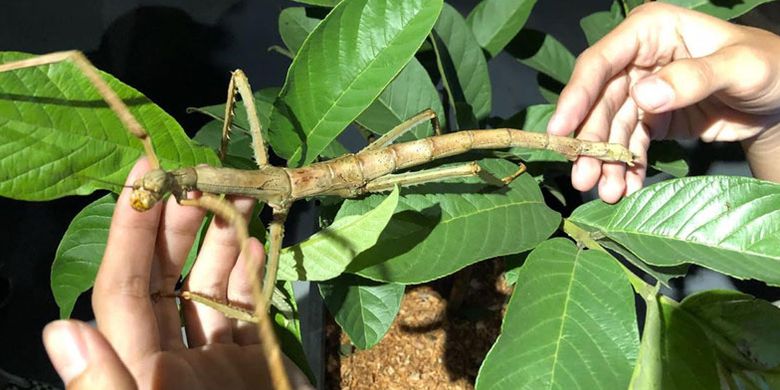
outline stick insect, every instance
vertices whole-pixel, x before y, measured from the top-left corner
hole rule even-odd
[[[229,82],[219,156],[224,159],[237,96],[241,96],[247,112],[254,156],[258,166],[257,170],[241,170],[208,166],[188,167],[167,171],[161,168],[148,134],[113,90],[109,87],[83,53],[76,51],[58,52],[0,65],[0,72],[66,61],[71,61],[87,78],[120,120],[125,128],[142,142],[153,169],[134,183],[131,201],[135,210],[146,211],[170,193],[181,204],[207,209],[234,226],[243,248],[248,237],[247,223],[231,204],[216,194],[251,196],[271,207],[273,218],[269,226],[269,255],[262,284],[255,273],[250,272],[256,309],[252,312],[188,291],[180,293],[180,297],[211,306],[228,316],[242,320],[256,322],[275,388],[288,389],[290,385],[281,363],[281,353],[267,314],[274,291],[285,221],[291,205],[299,199],[323,195],[332,195],[350,198],[369,193],[386,191],[396,187],[481,174],[481,168],[475,163],[403,173],[396,172],[475,149],[495,149],[519,147],[553,150],[572,160],[585,155],[609,162],[621,162],[632,166],[636,158],[623,145],[579,140],[507,128],[484,130],[464,130],[402,143],[392,144],[396,139],[419,124],[430,121],[438,135],[438,121],[433,110],[425,110],[397,126],[358,152],[298,168],[277,167],[269,164],[267,151],[249,82],[241,70],[234,71]],[[201,191],[204,195],[198,198],[187,197],[190,191]],[[506,184],[513,179],[514,175],[502,180]]]

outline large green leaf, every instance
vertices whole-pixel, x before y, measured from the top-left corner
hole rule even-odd
[[[291,7],[285,9],[280,13],[279,20],[279,32],[282,39],[289,50],[293,53],[297,53],[305,40],[322,20],[307,16],[305,7]]]
[[[697,264],[741,279],[750,278],[761,280],[773,285],[780,285],[780,213],[777,208],[780,203],[780,185],[744,177],[711,176],[668,180],[646,188],[625,199],[610,213],[604,213],[604,208],[581,208],[572,213],[571,220],[579,224],[590,226],[629,250],[647,263],[659,266],[674,266],[686,263]]]
[[[119,191],[129,170],[143,153],[141,143],[124,128],[87,79],[69,62],[55,64],[0,73],[0,195],[22,200],[47,200],[73,194],[84,195],[99,189]],[[152,136],[156,151],[164,166],[169,168],[200,163],[219,164],[213,152],[192,143],[174,119],[135,90],[103,72],[104,79],[128,105],[131,111]],[[1,52],[0,63],[29,58],[25,53]]]
[[[537,0],[482,0],[472,11],[468,16],[467,21],[471,27],[478,42],[491,56],[497,55],[521,29],[527,20]]]
[[[475,117],[479,120],[483,119],[490,114],[492,96],[490,79],[488,73],[487,63],[479,44],[469,28],[465,20],[457,10],[446,3],[433,29],[444,46],[447,51],[455,69],[459,85],[462,90],[465,103],[469,104]]]
[[[442,0],[409,0],[401,2],[390,0],[356,0],[340,2],[317,27],[306,40],[290,66],[285,83],[272,116],[271,143],[276,153],[288,159],[289,166],[299,166],[309,163],[339,135],[342,130],[367,108],[409,61],[433,27],[442,5]]]
[[[560,223],[560,216],[545,205],[541,192],[535,180],[528,175],[522,175],[506,187],[485,184],[477,178],[453,180],[404,188],[398,209],[375,246],[360,254],[347,269],[370,279],[408,284],[424,282],[442,277],[481,260],[529,250],[550,236]],[[339,212],[339,216],[356,215],[371,210],[381,202],[382,196],[374,195],[361,200],[347,200]],[[517,166],[505,160],[481,160],[480,165],[498,177],[506,176],[517,170]]]
[[[399,200],[399,193],[397,189],[383,199],[376,207],[360,215],[354,215],[336,219],[334,223],[299,244],[283,249],[281,253],[278,275],[279,280],[309,280],[314,281],[331,279],[341,274],[357,255],[374,245],[391,218]]]
[[[607,253],[580,249],[567,239],[557,238],[545,242],[536,247],[520,270],[516,289],[509,302],[501,334],[483,362],[476,383],[476,388],[505,389],[619,389],[628,387],[639,345],[633,296],[631,287],[621,267]]]
[[[110,222],[116,203],[115,195],[110,194],[100,198],[86,207],[77,214],[69,226],[57,249],[51,272],[51,287],[54,298],[60,310],[60,318],[69,318],[78,296],[92,287],[103,255],[108,237]]]
[[[398,312],[405,289],[405,285],[392,283],[384,284],[367,280],[353,275],[345,274],[337,278],[326,282],[318,283],[320,292],[328,308],[335,320],[349,337],[352,343],[360,349],[368,349],[378,343],[389,329]]]
[[[442,126],[446,123],[443,108],[437,91],[425,69],[418,60],[413,58],[393,81],[382,93],[356,120],[359,124],[376,134],[384,134],[399,124],[426,109],[431,108],[436,112]],[[433,131],[432,126],[428,123],[419,125],[408,134],[398,139],[402,141],[422,138],[431,135]]]
[[[356,120],[362,126],[376,134],[383,134],[405,120],[422,111],[429,108],[433,109],[437,114],[442,126],[446,123],[443,108],[437,91],[424,67],[413,57],[404,68],[379,96]],[[305,39],[314,29],[321,20],[306,15],[305,8],[289,8],[284,10],[280,16],[280,31],[287,46],[292,52],[296,52]],[[428,124],[421,124],[408,134],[398,140],[401,141],[423,138],[432,134],[434,129]],[[339,154],[329,150],[322,153],[328,155]],[[337,147],[332,142],[327,148]]]
[[[772,1],[773,0],[740,0],[736,1],[700,0],[659,0],[659,1],[680,6],[704,13],[726,20],[735,18],[746,13],[752,9],[762,4]]]
[[[580,25],[586,36],[587,41],[589,45],[592,45],[599,40],[624,20],[624,18],[620,4],[614,0],[609,11],[602,11],[594,13],[585,17],[580,20]]]

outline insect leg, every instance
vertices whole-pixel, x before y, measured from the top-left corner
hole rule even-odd
[[[398,174],[388,175],[375,179],[367,183],[364,188],[364,192],[379,192],[392,190],[396,185],[401,186],[406,186],[439,181],[452,178],[478,176],[482,171],[479,165],[474,162],[447,167],[436,168]]]
[[[250,132],[252,139],[252,146],[254,153],[255,160],[259,167],[263,167],[268,165],[268,155],[267,150],[262,133],[262,126],[258,116],[253,94],[248,79],[242,70],[238,69],[232,73],[231,85],[234,83],[241,97],[245,107],[250,128]]]
[[[275,286],[281,248],[284,232],[284,224],[286,220],[289,209],[289,207],[280,207],[278,208],[273,208],[273,218],[269,227],[270,241],[268,259],[263,287],[263,300],[266,302],[271,302]]]
[[[437,135],[441,133],[437,116],[435,112],[431,109],[427,109],[401,123],[361,150],[361,152],[379,149],[388,146],[396,139],[425,121],[430,120],[435,132]]]

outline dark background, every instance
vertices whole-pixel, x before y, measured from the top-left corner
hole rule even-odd
[[[106,0],[66,1],[25,0],[4,2],[0,9],[0,49],[40,53],[72,49],[82,50],[99,67],[139,90],[176,118],[191,135],[205,122],[204,117],[185,114],[185,108],[223,102],[230,69],[243,68],[255,89],[282,85],[289,59],[267,50],[269,46],[282,43],[277,30],[277,18],[283,7],[300,5],[289,1],[189,0],[110,1]],[[68,198],[46,203],[21,202],[0,198],[0,330],[0,368],[16,375],[58,383],[58,379],[45,354],[40,338],[42,327],[59,316],[49,288],[49,271],[58,243],[73,216],[97,196]],[[576,54],[587,46],[579,27],[580,18],[594,12],[608,9],[611,1],[599,0],[568,2],[545,0],[537,4],[526,27],[542,30],[555,36]],[[531,104],[544,102],[537,91],[535,73],[503,54],[490,61],[495,116],[508,116]],[[736,174],[748,174],[737,146],[703,146],[693,143],[691,154],[693,173],[706,173],[711,167],[711,158],[700,158],[717,150],[720,161],[715,161],[715,168]],[[766,27],[778,21],[778,6],[762,6],[742,21]],[[90,321],[89,295],[85,293],[74,311],[74,317]],[[290,240],[296,240],[312,227],[312,222],[291,228]],[[475,0],[448,1],[465,14],[476,4]],[[298,209],[306,215],[307,205]]]

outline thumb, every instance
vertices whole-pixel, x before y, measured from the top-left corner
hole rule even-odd
[[[692,105],[725,88],[730,84],[729,78],[737,76],[737,72],[727,70],[729,60],[723,50],[704,57],[675,60],[651,75],[637,82],[632,89],[632,97],[642,110],[652,113],[662,113]]]
[[[136,389],[135,381],[129,371],[103,336],[97,330],[82,322],[73,320],[60,320],[48,324],[43,331],[43,340],[48,354],[56,370],[65,384],[67,389],[77,390],[84,389]]]

